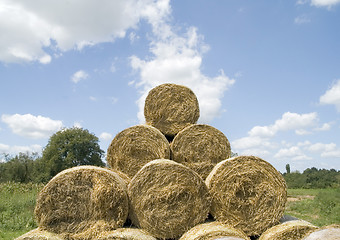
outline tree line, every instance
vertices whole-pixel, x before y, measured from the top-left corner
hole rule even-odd
[[[86,129],[74,127],[75,128],[64,129],[53,134],[50,138],[47,145],[43,150],[41,157],[36,153],[20,153],[15,156],[4,155],[5,162],[0,163],[0,182],[8,182],[10,181],[24,183],[33,182],[38,183],[43,182],[47,182],[58,173],[65,169],[76,166],[85,165],[91,165],[104,167],[105,163],[102,160],[105,152],[100,148],[97,137]],[[291,172],[289,164],[286,164],[286,171],[283,175],[286,181],[288,188],[340,188],[340,172],[334,169],[326,170],[327,169],[308,168],[301,173],[297,171]]]
[[[290,172],[290,167],[288,163],[286,166],[286,171],[283,175],[286,181],[288,188],[303,188],[307,189],[316,188],[340,188],[340,171],[333,169],[328,170],[326,169],[318,169],[314,167],[308,168],[301,173],[298,171]]]
[[[41,157],[36,153],[20,153],[15,156],[4,155],[5,161],[6,162],[0,163],[0,182],[6,182],[11,181],[25,183],[30,182],[34,182],[38,183],[43,182],[47,182],[58,173],[65,169],[76,166],[84,165],[105,166],[104,162],[102,160],[104,152],[100,147],[96,136],[85,129],[74,127],[75,128],[64,129],[52,135],[43,151]]]

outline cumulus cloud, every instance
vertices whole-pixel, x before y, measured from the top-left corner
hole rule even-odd
[[[9,126],[13,133],[22,136],[35,139],[44,138],[48,138],[52,134],[57,131],[61,129],[63,125],[61,120],[53,120],[47,117],[39,116],[34,116],[30,114],[26,114],[22,115],[18,114],[11,115],[3,114],[1,118],[3,122]]]
[[[110,140],[112,140],[112,134],[106,132],[102,132],[104,133],[101,133],[99,137],[100,139],[105,141]]]
[[[249,136],[266,137],[273,137],[276,133],[280,131],[295,130],[295,134],[301,135],[306,134],[307,130],[306,129],[317,125],[318,117],[316,112],[304,114],[300,114],[296,113],[287,112],[282,115],[281,119],[276,120],[274,124],[267,126],[255,126],[248,132]]]
[[[318,7],[325,7],[329,8],[340,3],[340,0],[311,0],[311,5]]]
[[[0,154],[5,154],[16,155],[20,153],[33,152],[41,153],[42,149],[42,146],[37,144],[35,144],[27,146],[20,146],[16,145],[12,146],[0,143]]]
[[[77,83],[82,80],[85,79],[87,79],[89,75],[84,71],[82,70],[80,70],[76,72],[71,76],[71,81],[75,83]]]
[[[340,113],[340,79],[338,79],[329,90],[326,91],[325,94],[320,97],[320,103],[323,104],[331,104],[335,105],[335,106]]]
[[[79,1],[57,0],[48,1],[40,0],[33,0],[29,1],[21,0],[0,0],[0,31],[2,34],[0,41],[0,61],[7,62],[21,62],[38,61],[44,64],[49,63],[52,59],[51,55],[45,50],[49,49],[57,53],[73,49],[78,49],[104,42],[112,42],[117,38],[124,38],[128,29],[136,28],[140,19],[146,19],[151,23],[160,18],[160,15],[166,14],[169,10],[169,0],[104,0],[100,1],[88,0]]]
[[[168,24],[161,21],[153,24],[153,31],[155,35],[155,40],[151,42],[150,50],[153,56],[143,60],[135,56],[131,56],[131,65],[133,69],[139,72],[140,76],[140,80],[133,83],[141,90],[141,96],[137,102],[139,108],[138,117],[141,122],[145,121],[143,112],[145,99],[150,89],[163,83],[172,83],[184,85],[192,89],[196,95],[198,99],[200,107],[200,117],[199,122],[208,123],[221,112],[221,99],[228,88],[236,81],[227,77],[222,69],[215,77],[210,77],[205,75],[201,72],[202,56],[209,48],[203,43],[203,37],[197,34],[197,29],[192,27],[183,35],[179,35],[174,32]]]
[[[311,158],[305,155],[301,149],[297,146],[293,146],[289,148],[284,148],[279,150],[274,156],[276,158],[289,158],[293,160],[304,160],[311,159]]]

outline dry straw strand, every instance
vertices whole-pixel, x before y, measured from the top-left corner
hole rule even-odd
[[[158,86],[150,90],[145,100],[144,113],[146,123],[159,129],[164,135],[171,136],[176,135],[179,131],[188,126],[197,122],[200,114],[199,111],[199,104],[196,96],[192,90],[185,86],[167,83]]]
[[[63,240],[63,238],[62,237],[50,232],[44,231],[38,228],[36,228],[15,239],[16,240]]]
[[[281,239],[290,240],[299,240],[303,238],[309,232],[314,230],[318,228],[317,227],[308,222],[301,220],[293,220],[295,221],[290,221],[280,224],[274,226],[268,229],[260,236],[259,240],[283,240]]]
[[[210,199],[208,190],[202,178],[194,171],[183,165],[170,160],[160,159],[149,162],[134,176],[128,187],[128,191],[131,207],[131,219],[134,224],[144,229],[154,236],[162,239],[179,237],[189,229],[198,224],[203,223],[207,217],[210,205]]]
[[[157,240],[157,239],[145,231],[141,229],[133,228],[120,228],[113,231],[107,232],[102,233],[98,238],[98,240]]]
[[[171,144],[172,156],[174,161],[184,164],[198,173],[204,179],[206,178],[216,164],[221,161],[231,157],[231,151],[230,144],[226,136],[219,130],[211,126],[204,124],[195,124],[185,128],[176,135]]]
[[[162,158],[169,159],[170,157],[170,147],[168,142],[164,135],[157,129],[151,126],[145,125],[136,125],[122,131],[115,136],[107,150],[107,160],[111,168],[122,172],[132,178],[139,169],[148,162],[153,160]]]
[[[269,228],[279,223],[279,219],[284,215],[285,205],[287,198],[287,190],[285,181],[281,174],[270,164],[261,158],[253,156],[240,156],[231,159],[227,159],[217,164],[207,178],[206,183],[209,189],[212,201],[211,213],[215,219],[242,230],[249,236],[255,235],[259,235]]]
[[[325,226],[310,233],[304,238],[302,239],[305,240],[340,240],[340,225],[338,224],[333,224],[331,225]]]
[[[230,240],[234,239],[243,240],[249,240],[245,233],[238,229],[236,229],[220,222],[208,222],[210,223],[206,223],[200,224],[192,228],[183,235],[179,240],[212,240],[219,239]]]
[[[63,171],[58,174],[47,183],[38,195],[35,211],[35,216],[39,227],[45,230],[59,234],[66,237],[84,232],[98,232],[104,230],[113,230],[123,226],[128,216],[128,204],[127,187],[122,179],[114,172],[103,168],[91,166],[81,166],[68,169]]]

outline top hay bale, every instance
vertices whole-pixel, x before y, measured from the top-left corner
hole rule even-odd
[[[151,89],[146,98],[145,103],[144,112],[146,123],[155,127],[161,131],[165,135],[171,137],[175,135],[181,130],[186,127],[197,122],[200,114],[199,111],[199,104],[196,96],[190,88],[181,85],[171,84],[163,84]]]
[[[216,220],[240,229],[245,232],[248,236],[259,235],[269,228],[279,223],[279,219],[283,216],[287,197],[287,192],[285,180],[282,176],[272,165],[260,158],[253,156],[241,156],[225,160],[217,164],[207,178],[206,183],[209,189],[212,200],[212,204],[211,213]]]
[[[121,171],[131,178],[135,175],[138,170],[148,162],[157,159],[170,159],[170,147],[168,142],[164,135],[157,129],[151,126],[145,125],[136,125],[122,131],[115,136],[107,150],[107,160],[111,168]]]
[[[290,240],[299,240],[301,239],[311,231],[312,231],[318,228],[317,227],[308,222],[301,220],[294,220],[292,221],[288,221],[284,223],[276,225],[268,229],[260,236],[259,240],[283,240],[281,239]]]
[[[204,223],[196,226],[192,228],[183,235],[179,240],[213,240],[217,239],[232,240],[249,240],[249,239],[241,230],[233,228],[220,222],[211,222],[207,223]]]
[[[210,206],[210,199],[207,187],[201,177],[194,171],[183,165],[170,160],[161,159],[152,161],[145,165],[132,179],[128,187],[128,191],[130,202],[130,218],[135,225],[144,229],[155,237],[163,239],[179,237],[189,229],[203,222],[207,218]]]
[[[185,128],[176,135],[171,144],[172,155],[172,159],[187,166],[195,171],[204,179],[206,178],[216,164],[223,160],[227,159],[231,157],[231,151],[230,144],[226,136],[219,130],[211,126],[203,124],[195,124]]]
[[[87,237],[90,238],[101,231],[105,230],[109,231],[123,226],[128,216],[128,199],[126,186],[123,180],[114,172],[110,170],[98,167],[88,166],[81,166],[68,169],[61,172],[51,179],[38,194],[35,210],[35,216],[40,229],[59,234],[63,237],[67,238],[72,235],[80,235],[85,232]],[[82,239],[88,239],[83,236]]]

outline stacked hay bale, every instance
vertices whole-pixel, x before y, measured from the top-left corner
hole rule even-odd
[[[195,94],[187,87],[174,84],[163,84],[152,89],[146,99],[144,110],[146,125],[138,125],[123,130],[114,137],[107,151],[107,160],[112,170],[94,167],[78,167],[61,172],[50,181],[39,194],[35,212],[40,231],[52,232],[64,239],[98,239],[105,240],[112,239],[143,240],[166,239],[170,238],[183,240],[196,239],[208,239],[243,240],[253,236],[259,236],[268,229],[278,224],[283,215],[287,196],[286,185],[282,176],[274,167],[264,160],[254,156],[243,156],[232,158],[230,144],[226,136],[216,128],[205,124],[196,124],[199,117],[199,106]],[[128,217],[134,227],[122,228]],[[216,222],[205,223],[210,213]]]

